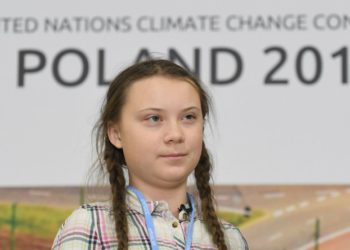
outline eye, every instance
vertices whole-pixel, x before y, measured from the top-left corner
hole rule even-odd
[[[196,116],[192,114],[188,114],[184,116],[184,119],[187,120],[191,121],[196,119]]]
[[[146,121],[147,120],[151,122],[154,123],[155,123],[159,121],[160,121],[160,116],[158,115],[154,115],[147,117]]]

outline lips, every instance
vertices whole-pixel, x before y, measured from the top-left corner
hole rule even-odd
[[[187,155],[188,154],[182,153],[166,153],[168,154],[164,154],[160,155],[161,157],[169,159],[180,159]]]

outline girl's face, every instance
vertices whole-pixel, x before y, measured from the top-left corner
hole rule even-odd
[[[119,122],[109,128],[108,133],[110,141],[118,148],[122,148],[123,150],[129,174],[130,184],[137,186],[143,185],[149,185],[155,187],[172,187],[186,183],[187,178],[197,164],[201,155],[203,135],[203,120],[200,100],[198,92],[192,84],[184,80],[173,78],[169,78],[162,76],[154,76],[136,81],[132,84],[127,93],[126,101],[122,109],[121,118]]]

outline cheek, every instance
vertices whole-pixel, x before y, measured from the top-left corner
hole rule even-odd
[[[195,149],[193,150],[197,150],[201,151],[203,139],[203,133],[201,128],[196,130],[191,133],[190,132],[190,136],[191,146]]]
[[[196,167],[200,159],[202,151],[203,141],[203,136],[200,134],[196,134],[198,135],[193,135],[191,142],[192,154],[192,162],[193,166],[192,170]]]
[[[129,126],[128,128],[124,130],[123,145],[124,151],[126,151],[125,154],[130,155],[139,155],[139,156],[154,149],[159,143],[156,142],[156,138],[157,139],[155,134],[141,128],[137,126]]]

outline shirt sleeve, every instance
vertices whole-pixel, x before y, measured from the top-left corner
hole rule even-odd
[[[81,250],[90,249],[101,249],[98,235],[96,231],[96,228],[93,211],[90,211],[83,207],[81,207],[73,212],[66,220],[62,225],[59,230],[57,234],[53,243],[52,250],[66,250],[77,249]]]
[[[238,228],[228,223],[225,223],[224,226],[226,242],[228,245],[228,249],[233,250],[249,250],[249,248],[246,240]]]

